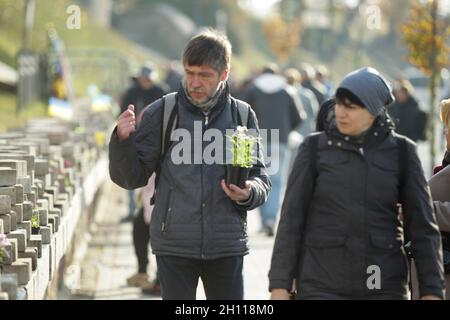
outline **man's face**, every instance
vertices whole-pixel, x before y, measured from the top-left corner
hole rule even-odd
[[[210,99],[216,92],[218,88],[220,82],[226,80],[228,76],[228,69],[225,69],[221,74],[213,68],[206,65],[196,66],[186,65],[184,66],[185,72],[185,77],[187,84],[187,89],[194,102],[200,104],[204,103]]]
[[[403,102],[407,101],[409,97],[408,93],[404,90],[400,88],[401,89],[398,89],[394,90],[394,94],[396,98],[399,102]]]
[[[139,77],[138,80],[139,86],[144,89],[150,89],[153,85],[152,79],[151,81],[150,79],[143,77]]]

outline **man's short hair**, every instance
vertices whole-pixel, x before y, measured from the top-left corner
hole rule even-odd
[[[231,44],[225,35],[213,29],[208,29],[203,32],[193,37],[188,43],[183,53],[182,61],[184,65],[198,66],[203,65],[209,66],[220,73],[229,68],[230,64],[232,48]]]

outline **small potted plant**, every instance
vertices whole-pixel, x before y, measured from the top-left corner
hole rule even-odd
[[[238,126],[234,133],[230,136],[226,136],[231,144],[231,148],[232,162],[226,164],[226,181],[227,185],[233,184],[241,188],[245,188],[245,183],[248,178],[251,169],[256,158],[253,155],[258,138],[248,134],[248,129],[244,126]]]
[[[31,219],[32,234],[35,235],[39,234],[40,232],[40,225],[39,216],[38,212],[33,212]]]

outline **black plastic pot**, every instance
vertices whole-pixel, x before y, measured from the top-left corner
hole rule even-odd
[[[33,235],[37,235],[40,234],[40,227],[32,227],[32,231],[31,229]]]
[[[226,166],[226,180],[225,180],[227,185],[233,184],[243,189],[245,187],[245,183],[248,179],[248,178],[251,168],[249,168],[234,166],[230,164],[229,164],[227,165]]]

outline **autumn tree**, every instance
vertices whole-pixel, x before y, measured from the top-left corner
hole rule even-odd
[[[439,79],[440,70],[448,64],[449,60],[450,49],[446,42],[450,35],[450,30],[448,22],[438,16],[438,10],[439,8],[437,0],[431,0],[423,4],[417,3],[412,7],[408,21],[402,25],[401,29],[404,35],[404,40],[409,50],[408,61],[423,71],[429,78],[430,103],[431,113],[428,124],[428,137],[430,141],[431,149],[431,164],[434,165],[435,161],[437,138],[437,129],[436,120],[437,116],[436,105],[436,89]]]
[[[300,18],[293,19],[292,21],[285,21],[279,14],[275,14],[266,21],[263,25],[263,29],[269,44],[276,56],[281,62],[286,63],[292,54],[298,47],[300,43],[300,37],[301,23]]]

